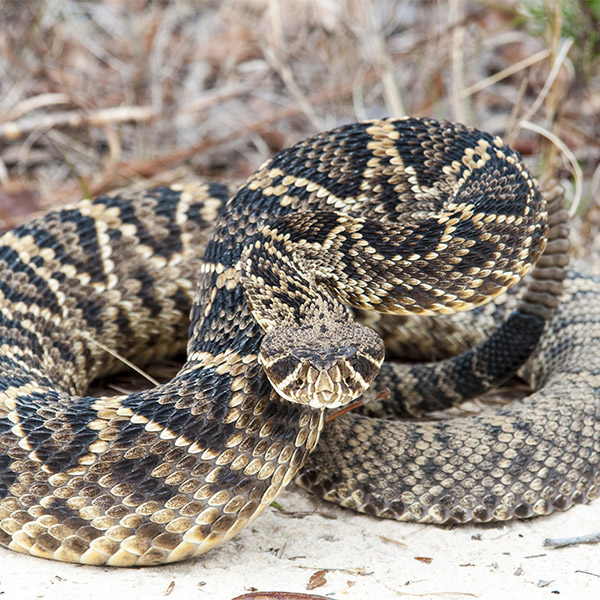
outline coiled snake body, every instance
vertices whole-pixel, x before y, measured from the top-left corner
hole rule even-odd
[[[267,162],[230,200],[219,185],[182,185],[129,196],[102,197],[52,214],[3,234],[0,244],[0,543],[14,550],[65,561],[126,566],[171,562],[197,555],[232,537],[267,506],[306,463],[301,482],[336,502],[383,516],[439,522],[502,519],[546,513],[595,496],[600,442],[596,384],[600,281],[572,270],[558,310],[547,325],[528,367],[540,390],[517,406],[451,422],[405,423],[346,414],[324,428],[324,408],[343,405],[362,393],[374,379],[383,358],[383,344],[371,330],[353,321],[348,307],[404,314],[439,314],[476,307],[515,284],[531,267],[546,246],[546,206],[519,158],[501,140],[462,126],[428,120],[402,119],[353,124],[296,145]],[[473,390],[510,375],[533,350],[549,312],[534,307],[548,302],[549,279],[561,279],[550,262],[519,308],[489,341],[468,354]],[[187,361],[173,380],[150,390],[116,398],[85,397],[89,381],[119,367],[106,346],[141,365],[187,346]],[[458,370],[444,366],[432,371],[444,402],[457,400],[449,390],[466,365],[464,357]],[[503,355],[497,340],[515,339],[515,331],[524,334],[512,345],[525,348],[517,359]],[[416,372],[408,367],[405,388]]]

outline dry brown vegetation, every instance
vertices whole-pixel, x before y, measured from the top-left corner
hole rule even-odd
[[[408,114],[460,120],[504,136],[523,154],[537,176],[556,174],[564,181],[586,223],[586,234],[594,234],[597,217],[593,201],[600,186],[600,46],[599,3],[593,0],[532,0],[527,2],[444,0],[167,0],[154,2],[139,0],[0,0],[0,227],[5,228],[23,220],[30,213],[123,186],[170,183],[189,176],[240,181],[276,151],[298,139],[345,122],[379,116]]]

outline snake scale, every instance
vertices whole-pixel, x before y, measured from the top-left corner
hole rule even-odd
[[[4,233],[0,246],[0,543],[13,550],[63,561],[123,566],[160,564],[196,556],[231,538],[252,520],[300,473],[300,483],[334,502],[385,517],[436,522],[498,520],[543,514],[594,498],[599,475],[600,423],[598,412],[600,321],[600,279],[572,268],[563,286],[556,213],[540,194],[518,155],[496,137],[452,123],[404,118],[357,123],[326,132],[283,151],[259,169],[230,199],[220,184],[189,184],[87,200]],[[369,328],[353,319],[351,309],[410,315],[444,314],[478,307],[517,283],[538,259],[515,311],[482,344],[447,362],[396,369],[384,362],[382,340]],[[396,421],[390,414],[414,413],[458,402],[461,377],[469,380],[467,395],[510,376],[533,353],[523,370],[538,391],[517,404],[450,421]],[[115,352],[141,365],[187,349],[187,361],[171,381],[141,392],[111,398],[85,396],[91,380],[119,369]],[[341,416],[325,426],[326,411],[359,396],[370,386],[393,387],[386,406]],[[432,377],[425,398],[417,370]],[[422,392],[414,401],[405,390]]]

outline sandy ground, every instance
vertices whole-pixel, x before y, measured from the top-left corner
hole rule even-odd
[[[563,537],[587,534],[600,530],[600,501],[549,517],[492,526],[467,526],[452,528],[392,522],[353,513],[312,498],[302,489],[295,487],[281,495],[279,502],[288,514],[271,508],[229,544],[193,561],[161,567],[137,569],[102,568],[58,563],[0,550],[0,596],[9,599],[74,599],[121,598],[145,600],[156,598],[229,600],[252,590],[312,593],[338,599],[439,598],[451,600],[469,598],[511,598],[533,600],[544,598],[586,599],[600,597],[599,545],[581,545],[558,549],[543,548],[545,537]],[[326,582],[311,591],[306,590],[317,572],[323,570]]]

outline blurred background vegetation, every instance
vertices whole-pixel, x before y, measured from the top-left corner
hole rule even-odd
[[[593,238],[600,222],[596,204],[600,183],[600,0],[261,0],[0,0],[0,228],[4,229],[50,207],[123,187],[168,184],[186,178],[220,179],[237,184],[275,152],[301,138],[349,121],[392,115],[430,116],[461,121],[501,135],[521,152],[537,177],[559,176],[584,226],[583,235]]]

